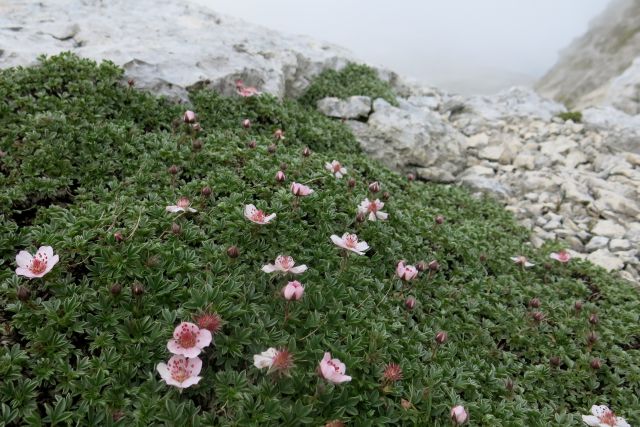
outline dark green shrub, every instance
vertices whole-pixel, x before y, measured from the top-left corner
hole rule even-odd
[[[569,111],[567,112],[559,113],[558,116],[561,119],[565,121],[571,120],[576,123],[580,123],[582,120],[582,113],[579,111]]]
[[[638,291],[589,264],[549,265],[548,251],[533,251],[525,244],[528,233],[492,200],[474,200],[463,189],[409,182],[361,155],[352,136],[343,126],[294,103],[280,103],[270,96],[231,100],[206,91],[193,94],[193,108],[200,116],[202,148],[194,152],[179,107],[117,85],[121,73],[109,63],[99,65],[67,55],[43,60],[42,67],[1,71],[0,84],[4,101],[0,128],[2,216],[0,287],[0,424],[213,426],[217,425],[321,425],[336,418],[354,425],[448,425],[449,407],[461,403],[469,410],[472,426],[577,425],[592,404],[607,403],[633,425],[640,422],[640,332]],[[180,393],[162,382],[154,367],[170,357],[165,345],[179,321],[190,321],[205,310],[219,313],[226,324],[204,352],[201,383]],[[259,271],[279,254],[290,254],[310,269],[299,278],[307,288],[303,300],[291,302],[286,324],[280,290],[286,281]],[[50,244],[60,256],[60,262],[45,278],[29,281],[14,274],[16,252]],[[368,195],[367,183],[377,179],[391,196],[384,209],[391,215],[387,222],[355,222],[355,206]],[[253,367],[252,356],[271,347],[288,348],[296,361],[290,377],[276,379]],[[333,387],[318,379],[315,370],[325,350],[345,362],[352,382]],[[354,231],[373,248],[364,257],[352,256],[346,266],[328,236]],[[401,290],[393,271],[399,258],[412,262],[437,260],[440,266]],[[278,215],[274,223],[260,228],[243,219],[241,207],[249,202]],[[324,170],[324,162],[339,159],[358,184],[352,191]],[[288,184],[295,179],[317,190],[294,210]],[[199,213],[177,216],[164,210],[180,196],[190,197]],[[382,384],[383,367],[392,362],[401,365],[404,379],[392,384]],[[508,258],[522,252],[537,264],[524,272]],[[536,324],[527,303],[538,297],[545,320]],[[272,155],[266,152],[276,128],[284,129],[285,137]],[[288,183],[281,185],[273,177],[285,162]],[[23,301],[16,296],[19,286],[29,287],[31,296]],[[448,342],[436,347],[435,334],[447,330]],[[403,302],[411,294],[418,302],[409,312]],[[301,156],[302,147],[309,145],[315,151],[308,159]],[[236,244],[239,257],[230,259],[226,249]],[[586,336],[594,330],[599,340],[589,347]],[[604,362],[598,371],[589,366],[596,356]],[[247,131],[239,124],[246,116],[254,123]],[[595,312],[601,321],[594,326],[586,319]],[[585,301],[581,312],[574,311],[575,300]],[[210,197],[200,196],[205,185],[213,189]],[[179,166],[176,176],[166,172],[171,164]],[[435,224],[435,215],[445,216],[444,224]],[[256,149],[246,148],[248,140],[256,140]],[[180,224],[180,233],[172,232],[172,223]],[[549,364],[557,356],[559,367]]]
[[[327,97],[335,97],[344,99],[353,96],[367,96],[373,99],[379,98],[383,98],[393,105],[397,105],[396,97],[390,85],[379,78],[377,74],[376,70],[366,65],[351,63],[339,71],[331,70],[327,70],[320,74],[311,84],[299,101],[303,104],[315,108],[318,100]]]

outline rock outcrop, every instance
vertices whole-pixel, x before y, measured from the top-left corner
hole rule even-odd
[[[0,66],[5,67],[36,64],[38,55],[71,51],[80,56],[99,60],[108,59],[124,68],[127,78],[134,79],[137,88],[151,91],[174,98],[186,99],[188,88],[205,86],[230,94],[235,90],[234,80],[243,79],[246,84],[280,97],[300,95],[314,76],[328,68],[338,69],[353,57],[346,49],[301,36],[290,36],[233,18],[217,14],[208,9],[190,3],[164,0],[107,0],[48,0],[44,2],[17,0],[0,3]]]
[[[640,114],[640,2],[636,0],[614,0],[600,16],[593,20],[588,31],[563,51],[557,64],[537,83],[536,88],[543,95],[564,103],[572,108],[581,109],[592,106],[612,106],[630,114]]]

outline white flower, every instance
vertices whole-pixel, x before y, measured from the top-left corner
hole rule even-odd
[[[526,257],[519,255],[521,256],[515,256],[510,258],[513,262],[519,265],[523,266],[527,268],[534,266],[535,264],[528,261]]]
[[[367,198],[363,201],[362,201],[358,207],[358,213],[366,214],[370,221],[383,220],[387,220],[388,214],[380,210],[384,207],[384,203],[377,199],[375,201],[371,201]]]
[[[592,415],[582,415],[583,422],[589,426],[600,427],[630,427],[630,426],[623,417],[616,417],[614,413],[605,405],[593,405],[591,408]]]
[[[336,160],[334,160],[330,163],[325,163],[325,168],[332,173],[335,177],[339,179],[343,177],[347,173],[347,169],[340,164],[341,163]]]
[[[335,245],[339,247],[353,252],[359,255],[363,255],[369,248],[368,244],[364,241],[358,241],[358,237],[354,234],[344,233],[341,238],[336,235],[329,236],[330,238]]]
[[[295,263],[294,259],[290,256],[279,255],[276,259],[274,264],[267,264],[262,267],[262,271],[266,273],[279,272],[284,273],[301,274],[307,270],[307,266],[303,264],[299,266],[294,267]]]
[[[259,369],[269,368],[273,365],[274,359],[278,351],[274,348],[270,348],[265,351],[259,354],[253,356],[254,361],[254,365]]]
[[[265,214],[262,210],[258,210],[253,204],[245,205],[244,212],[244,216],[249,220],[257,224],[263,225],[267,224],[276,217],[275,213],[268,215]]]
[[[17,275],[29,278],[38,278],[42,277],[50,271],[59,260],[59,256],[53,254],[53,248],[50,246],[41,246],[34,256],[25,251],[20,251],[16,257],[16,263],[19,267],[15,271]]]
[[[190,203],[189,199],[185,197],[181,197],[177,202],[176,205],[171,205],[166,207],[166,211],[169,212],[173,213],[182,212],[189,212],[193,213],[198,211],[195,209],[190,207]]]

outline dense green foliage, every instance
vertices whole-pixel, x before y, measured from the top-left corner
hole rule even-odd
[[[353,96],[367,96],[373,99],[382,98],[388,101],[393,105],[397,105],[396,97],[390,85],[379,78],[377,74],[376,70],[366,65],[351,63],[339,71],[331,70],[327,70],[323,72],[313,81],[299,101],[303,104],[315,108],[318,100],[327,97],[335,97],[343,99]]]
[[[463,403],[471,415],[470,425],[499,426],[577,425],[593,404],[607,404],[634,425],[640,423],[640,332],[638,291],[584,261],[551,266],[548,252],[529,249],[526,231],[493,201],[475,199],[459,188],[410,182],[361,155],[353,137],[345,127],[293,102],[282,103],[271,97],[225,98],[209,91],[192,94],[193,107],[202,123],[201,150],[192,149],[192,134],[180,120],[184,107],[172,105],[119,84],[122,72],[114,66],[63,56],[45,59],[40,67],[0,71],[0,151],[1,249],[0,290],[0,424],[168,426],[243,425],[318,426],[336,418],[354,425],[447,425],[450,406]],[[161,381],[154,367],[170,357],[165,345],[176,325],[206,311],[219,312],[226,325],[201,356],[204,362],[200,384],[180,392]],[[279,291],[286,281],[263,273],[260,268],[280,254],[290,254],[310,268],[299,279],[307,287],[303,299],[289,304],[290,318],[284,323],[284,303]],[[50,244],[60,256],[60,262],[45,278],[30,280],[14,275],[16,252]],[[389,221],[356,223],[356,205],[367,196],[367,183],[376,179],[390,195],[384,210],[390,214]],[[275,378],[253,367],[252,356],[271,347],[289,348],[296,361],[289,377]],[[326,350],[345,362],[353,381],[333,387],[318,378],[315,369]],[[343,270],[340,253],[328,236],[354,231],[373,248],[364,257],[352,256]],[[397,260],[412,262],[437,260],[441,266],[401,289],[393,271]],[[259,228],[242,217],[242,207],[249,202],[278,215],[273,223]],[[353,190],[324,170],[325,161],[340,160],[357,183]],[[317,190],[294,210],[288,186],[294,179]],[[180,196],[190,197],[199,212],[187,216],[164,212]],[[401,364],[404,378],[393,384],[382,385],[382,370],[390,362]],[[537,265],[522,271],[508,257],[523,253]],[[274,154],[266,150],[277,127],[286,131]],[[285,162],[287,182],[279,185],[273,177]],[[444,329],[450,340],[437,348],[433,336]],[[405,308],[404,299],[411,294],[419,301],[411,312]],[[29,287],[31,298],[17,299],[19,286]],[[241,256],[229,259],[226,248],[237,246]],[[589,347],[586,336],[594,330],[599,340]],[[214,189],[210,198],[200,195],[204,185]],[[536,310],[527,305],[534,296],[542,303]],[[305,145],[314,150],[310,158],[300,156]],[[244,117],[253,121],[250,130],[239,125]],[[531,318],[534,310],[545,314],[540,323]],[[600,370],[590,367],[594,357],[603,361]],[[166,171],[174,163],[180,170],[175,177]],[[581,312],[574,311],[575,300],[585,301]],[[436,214],[446,217],[444,225],[433,222]],[[174,221],[182,228],[177,235],[170,230]],[[593,312],[600,318],[597,324],[587,322]],[[246,147],[249,139],[257,142],[256,149]],[[116,242],[114,232],[121,232],[124,241]]]
[[[582,120],[582,113],[579,111],[566,111],[568,112],[559,113],[558,116],[561,119],[565,121],[571,120],[576,123],[580,123]]]

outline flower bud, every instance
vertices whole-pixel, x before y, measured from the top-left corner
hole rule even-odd
[[[583,302],[578,300],[579,301],[575,301],[574,306],[575,311],[579,312],[581,311],[583,306]]]
[[[122,289],[122,286],[118,283],[114,283],[110,288],[110,293],[114,296],[116,296],[120,294]]]
[[[192,150],[194,151],[198,151],[202,149],[203,145],[202,141],[198,139],[197,139],[192,142]]]
[[[480,254],[479,259],[479,261],[483,263],[487,261],[487,255],[485,254]]]
[[[358,212],[356,216],[356,221],[360,223],[364,222],[366,218],[365,214],[362,212]]]
[[[505,382],[505,389],[510,392],[512,392],[514,388],[515,385],[512,379],[511,378],[507,378]]]
[[[559,367],[561,363],[561,360],[559,356],[552,356],[551,358],[550,356],[549,362],[552,367]]]
[[[284,182],[286,179],[286,177],[283,171],[282,172],[281,170],[276,173],[275,178],[277,182]]]
[[[350,189],[354,188],[356,184],[356,180],[353,178],[349,178],[348,182],[347,180],[347,185]]]
[[[541,303],[539,299],[537,298],[532,298],[529,302],[529,307],[534,308],[539,308],[541,305]]]
[[[134,79],[129,79],[127,82],[127,83],[130,88],[134,86],[135,84],[135,83]]]
[[[239,256],[239,252],[238,248],[234,245],[232,246],[230,246],[227,250],[227,255],[231,258],[236,258]]]
[[[445,221],[445,220],[444,216],[440,215],[437,215],[435,218],[435,223],[439,225],[442,225]]]
[[[444,344],[448,340],[448,336],[447,332],[443,331],[441,331],[436,334],[435,339],[436,343],[440,345]]]
[[[121,232],[115,232],[113,235],[115,241],[118,242],[118,243],[123,241],[124,239],[124,238]]]
[[[599,358],[595,358],[591,360],[590,365],[592,369],[597,370],[601,368],[602,366],[602,362]]]
[[[204,197],[210,197],[212,193],[212,189],[208,186],[204,186],[201,191],[201,195]]]
[[[309,147],[305,147],[302,152],[303,157],[309,157],[312,153]]]
[[[281,140],[285,139],[284,135],[284,131],[280,129],[277,129],[274,133],[274,135],[273,135],[276,140]]]
[[[191,110],[187,110],[184,114],[183,117],[183,121],[186,123],[195,123],[197,118],[196,119],[196,114],[192,111]]]
[[[273,154],[276,152],[276,145],[274,144],[270,144],[267,149],[268,153]]]
[[[426,271],[428,267],[427,263],[423,261],[421,261],[416,264],[416,269],[421,272]]]
[[[416,304],[416,301],[414,297],[410,296],[411,297],[406,298],[405,303],[405,307],[409,310],[413,310]]]
[[[411,409],[412,405],[411,402],[403,398],[401,400],[401,407],[405,410]]]
[[[532,313],[532,317],[535,322],[539,323],[543,321],[544,319],[544,315],[542,312],[538,311]]]
[[[439,270],[440,266],[437,260],[432,260],[428,265],[429,270],[434,271],[435,271]]]
[[[143,295],[145,290],[142,284],[138,282],[135,282],[132,287],[132,293],[137,297],[139,297]]]
[[[200,123],[195,123],[191,125],[191,126],[194,131],[198,132],[202,130]]]
[[[588,321],[593,325],[597,325],[599,323],[599,319],[597,315],[598,314],[592,313],[589,317]]]
[[[378,181],[373,181],[375,182],[370,183],[368,187],[370,192],[375,193],[379,192],[380,190],[380,185]]]
[[[174,222],[173,224],[172,222],[171,230],[174,235],[177,235],[181,233],[181,226],[178,224]]]
[[[250,128],[251,126],[251,121],[247,118],[242,121],[242,126],[246,129]]]
[[[178,167],[175,165],[171,165],[168,169],[168,173],[172,175],[176,175],[178,172]]]
[[[460,405],[453,407],[450,412],[450,416],[452,420],[452,422],[456,425],[461,425],[465,423],[468,419],[468,415],[464,407]]]
[[[253,140],[247,143],[247,147],[250,149],[255,149],[257,145],[257,144],[255,140]]]
[[[121,410],[116,410],[112,413],[112,417],[113,421],[117,422],[121,420],[125,415],[123,411]]]
[[[543,267],[547,270],[551,270],[553,267],[551,263],[544,263]]]
[[[216,313],[204,313],[195,318],[196,323],[197,323],[199,328],[209,330],[213,334],[218,333],[222,328],[222,318]]]
[[[591,346],[595,344],[598,340],[598,337],[596,333],[592,331],[587,335],[587,342],[589,346]]]
[[[31,293],[30,289],[24,286],[19,286],[16,292],[17,297],[20,301],[24,302],[30,299]]]
[[[288,166],[285,162],[281,162],[280,165],[280,170],[285,171],[287,170]]]
[[[407,176],[408,181],[411,182],[415,181],[415,175],[413,173],[409,173]]]
[[[389,200],[390,196],[390,193],[388,191],[384,191],[386,192],[383,192],[382,197],[384,201],[385,201]]]

